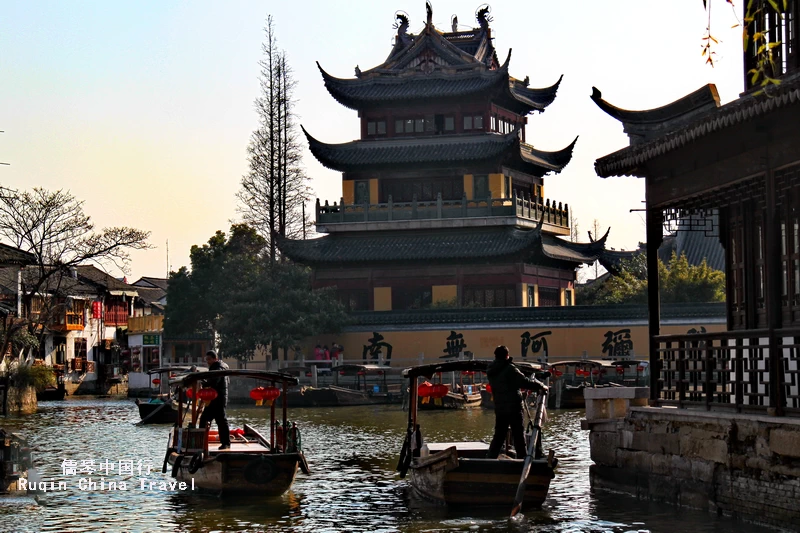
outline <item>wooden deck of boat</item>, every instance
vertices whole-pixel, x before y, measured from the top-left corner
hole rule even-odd
[[[269,451],[268,449],[258,442],[232,442],[229,450],[218,450],[219,442],[209,442],[209,454],[214,455],[214,454],[233,453],[245,453],[262,454]]]

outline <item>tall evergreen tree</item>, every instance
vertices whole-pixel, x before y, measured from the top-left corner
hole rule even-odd
[[[302,166],[302,152],[297,131],[293,95],[296,84],[286,57],[286,53],[278,48],[272,16],[268,16],[265,28],[265,40],[262,46],[263,57],[259,64],[261,68],[259,81],[261,93],[254,103],[259,117],[259,127],[252,133],[248,150],[249,172],[242,178],[240,191],[236,194],[239,201],[238,209],[244,221],[258,230],[267,239],[270,263],[275,263],[278,257],[275,237],[299,237],[309,223],[304,214],[303,204],[310,195],[309,179]]]

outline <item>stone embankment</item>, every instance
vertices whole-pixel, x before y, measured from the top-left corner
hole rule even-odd
[[[644,388],[586,389],[586,419],[582,426],[590,431],[591,457],[595,464],[590,469],[592,486],[626,492],[639,497],[730,515],[753,521],[794,529],[800,524],[800,418],[665,408],[646,407],[650,389]]]

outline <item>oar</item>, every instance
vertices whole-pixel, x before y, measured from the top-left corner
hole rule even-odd
[[[527,454],[524,462],[520,479],[511,513],[512,518],[519,513],[523,501],[527,477],[530,471],[534,453],[535,453],[536,443],[540,434],[547,392],[541,391],[537,394],[535,416],[533,423],[533,429],[527,447]]]

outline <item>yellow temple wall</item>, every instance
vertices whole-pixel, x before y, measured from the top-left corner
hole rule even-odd
[[[464,192],[465,190],[467,200],[472,200],[473,198],[474,187],[473,174],[464,175]]]
[[[354,180],[343,180],[342,185],[342,197],[344,204],[351,205],[354,203]]]
[[[449,302],[453,300],[457,299],[457,285],[434,285],[432,288],[432,301],[434,304],[438,302]]]
[[[378,184],[378,179],[369,179],[370,203],[373,204],[378,204],[379,193]]]
[[[504,174],[489,174],[489,186],[490,194],[491,198],[504,198]]]
[[[392,346],[392,366],[410,366],[418,364],[421,356],[424,363],[440,361],[453,330],[466,345],[463,350],[472,352],[476,358],[491,358],[495,347],[502,344],[507,346],[515,360],[538,360],[544,353],[532,353],[529,345],[527,357],[521,358],[523,334],[527,332],[531,338],[540,335],[537,340],[546,339],[550,362],[580,358],[600,359],[611,355],[618,342],[624,340],[631,341],[633,358],[644,359],[648,357],[648,331],[646,320],[641,323],[634,325],[623,325],[555,327],[529,327],[523,326],[498,329],[492,328],[429,330],[430,326],[411,326],[401,331],[389,331],[376,327],[366,331],[349,331],[334,335],[322,335],[304,340],[302,347],[307,359],[317,343],[331,345],[334,341],[344,346],[344,360],[349,361],[361,360],[364,347],[370,345],[369,339],[377,332],[383,337],[382,341]],[[661,326],[662,334],[685,334],[693,328],[699,331],[702,325],[709,333],[726,331],[725,325],[712,323]]]
[[[392,291],[391,287],[374,287],[374,311],[390,311],[392,308]]]

